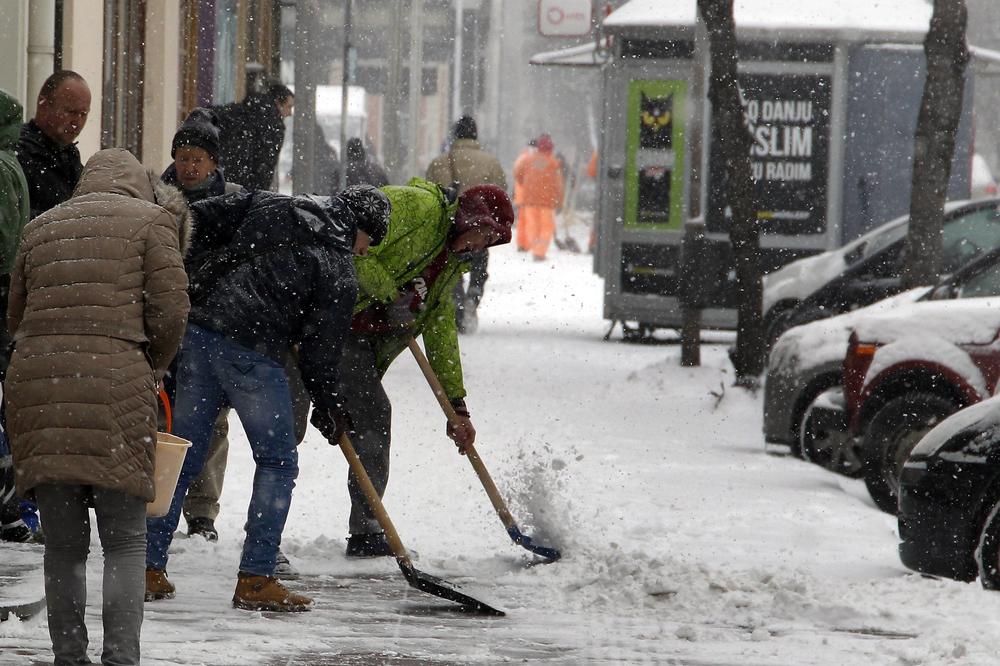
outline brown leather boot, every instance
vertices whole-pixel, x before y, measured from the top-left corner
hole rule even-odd
[[[145,572],[145,602],[164,599],[171,599],[175,597],[175,586],[169,581],[165,570],[147,568]]]
[[[313,602],[311,598],[291,592],[283,584],[273,577],[249,574],[240,571],[233,599],[233,606],[240,609],[256,611],[295,612],[308,611]]]

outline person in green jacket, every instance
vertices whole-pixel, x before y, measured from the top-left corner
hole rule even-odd
[[[15,155],[15,150],[23,120],[23,107],[15,98],[0,89],[0,378],[5,374],[10,358],[10,337],[6,324],[6,315],[11,273],[20,241],[22,230],[29,220],[28,186],[21,167]],[[12,460],[4,437],[0,434],[0,541],[26,541],[32,539],[32,532],[22,519],[19,499],[14,493]]]
[[[453,296],[455,285],[469,267],[473,252],[510,242],[513,211],[505,190],[488,184],[467,189],[454,202],[448,191],[428,181],[414,177],[407,185],[382,187],[392,205],[388,234],[381,244],[355,260],[359,289],[351,333],[344,347],[337,390],[341,411],[337,414],[313,411],[312,422],[329,438],[341,429],[352,432],[352,442],[380,497],[388,481],[391,421],[391,406],[381,381],[389,365],[405,349],[409,337],[422,337],[428,359],[463,422],[460,427],[447,426],[447,434],[464,454],[464,447],[475,442],[475,430],[467,411]],[[352,505],[347,555],[352,557],[391,556],[386,540],[353,475],[349,475],[348,484]]]
[[[23,107],[15,98],[0,89],[0,305],[2,312],[0,323],[2,330],[2,349],[0,361],[5,371],[9,356],[6,350],[9,340],[6,330],[6,306],[11,272],[20,241],[22,230],[29,220],[28,185],[21,167],[15,155],[15,151],[23,119]]]

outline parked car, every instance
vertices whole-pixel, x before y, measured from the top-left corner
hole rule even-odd
[[[898,513],[900,558],[905,566],[921,573],[972,582],[978,575],[983,586],[989,589],[1000,589],[1000,396],[995,396],[958,412],[940,423],[921,439],[903,466],[900,478]]]
[[[807,459],[833,470],[853,476],[861,473],[861,464],[848,440],[842,385],[844,360],[851,332],[865,319],[920,300],[935,300],[1000,295],[1000,248],[975,261],[943,280],[935,288],[926,287],[910,290],[858,310],[793,328],[781,336],[771,351],[764,388],[763,421],[765,441],[772,444],[784,444]]]
[[[908,217],[904,216],[883,225],[843,247],[793,262],[764,277],[762,307],[767,344],[773,344],[783,332],[794,326],[835,315],[868,305],[903,291],[901,275],[904,242],[908,229]],[[994,198],[971,202],[948,203],[943,229],[942,274],[948,274],[965,265],[973,258],[1000,245],[1000,199]]]
[[[896,513],[899,478],[904,463],[917,442],[936,424],[960,409],[992,396],[1000,378],[1000,298],[995,295],[1000,279],[996,271],[987,271],[981,278],[960,287],[965,296],[990,293],[986,296],[920,302],[868,317],[857,323],[850,339],[844,363],[844,396],[849,432],[862,456],[865,482],[876,504],[886,512]]]

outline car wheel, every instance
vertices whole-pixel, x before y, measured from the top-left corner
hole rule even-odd
[[[997,501],[990,511],[981,531],[978,545],[975,552],[975,559],[978,569],[980,582],[984,588],[992,590],[1000,590],[1000,501]]]
[[[802,457],[806,460],[833,472],[852,478],[861,477],[862,466],[851,446],[851,438],[846,431],[842,401],[842,387],[839,386],[820,394],[809,406],[803,416],[799,441]]]
[[[914,393],[891,400],[874,415],[866,431],[863,448],[863,474],[867,488],[878,508],[893,515],[897,514],[899,479],[903,466],[911,451],[925,434],[939,422],[957,410],[958,406],[950,400],[931,393]]]

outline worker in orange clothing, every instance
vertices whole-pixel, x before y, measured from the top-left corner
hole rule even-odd
[[[535,261],[544,261],[549,246],[555,234],[555,213],[563,204],[564,188],[560,162],[553,156],[554,144],[549,134],[543,134],[537,139],[537,151],[525,159],[519,160],[514,169],[514,178],[520,193],[520,207],[523,211],[523,222],[532,253]]]
[[[586,169],[586,174],[589,179],[597,181],[598,172],[598,153],[595,147],[592,153]],[[588,241],[588,253],[592,254],[595,250],[597,242],[597,228],[598,220],[595,215],[591,228]]]
[[[527,252],[531,247],[531,240],[528,236],[527,226],[524,220],[524,208],[521,199],[521,188],[515,179],[513,190],[513,204],[517,214],[516,225],[516,236],[515,241],[518,252]],[[528,141],[527,147],[521,153],[516,160],[514,166],[515,173],[518,168],[518,165],[532,156],[536,153],[537,139],[533,138]]]

